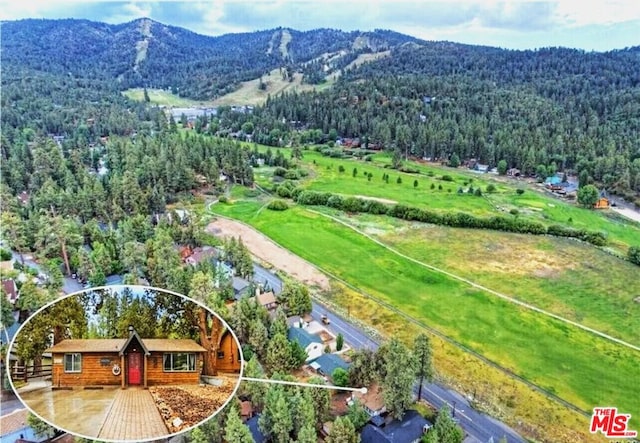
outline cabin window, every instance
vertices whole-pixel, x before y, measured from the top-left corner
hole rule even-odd
[[[163,356],[163,367],[165,372],[184,371],[195,371],[196,367],[195,363],[196,361],[196,353],[165,353]]]
[[[81,353],[69,353],[64,355],[64,372],[78,373],[81,372]]]
[[[218,350],[217,353],[217,358],[219,359],[223,359],[225,355],[224,351],[220,350]]]

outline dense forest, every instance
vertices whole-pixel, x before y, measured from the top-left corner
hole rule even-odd
[[[592,183],[637,202],[640,189],[640,98],[639,47],[600,53],[559,48],[519,51],[442,42],[427,42],[390,31],[348,32],[326,29],[302,32],[284,29],[209,37],[144,19],[120,25],[110,25],[82,20],[25,20],[3,23],[2,133],[3,180],[13,194],[40,186],[44,180],[31,182],[31,164],[46,135],[62,137],[62,158],[68,163],[76,156],[76,187],[85,185],[78,164],[98,170],[103,158],[111,176],[126,177],[120,166],[123,145],[103,142],[106,137],[139,135],[153,137],[166,130],[166,118],[162,110],[127,100],[119,92],[133,86],[161,87],[187,97],[209,99],[234,89],[240,81],[257,78],[274,68],[303,73],[305,83],[325,83],[328,74],[339,74],[334,84],[321,92],[291,93],[272,98],[249,114],[220,108],[217,119],[199,124],[211,134],[251,134],[254,141],[274,146],[302,143],[334,143],[343,138],[357,138],[360,146],[394,151],[397,164],[402,158],[417,157],[447,162],[453,157],[495,166],[502,160],[526,175],[533,175],[541,168],[578,175],[582,184]],[[199,138],[195,152],[172,154],[174,139],[155,142],[164,148],[130,156],[138,165],[135,176],[142,191],[161,193],[141,206],[153,212],[176,193],[191,189],[198,174],[210,180],[217,167],[221,172],[220,156],[213,160]],[[347,68],[361,53],[391,51],[389,56]],[[248,171],[223,171],[235,181],[251,183]],[[158,159],[171,160],[160,180]],[[61,188],[64,174],[59,170],[54,180]],[[114,187],[102,185],[109,194]],[[152,172],[141,171],[144,163]]]

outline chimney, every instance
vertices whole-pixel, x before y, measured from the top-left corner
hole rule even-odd
[[[132,336],[135,330],[134,326],[132,325],[130,325],[128,326],[129,336]]]

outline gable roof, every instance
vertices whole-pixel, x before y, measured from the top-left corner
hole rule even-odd
[[[330,376],[331,376],[336,368],[341,368],[348,371],[349,363],[345,362],[339,355],[333,354],[325,353],[313,361],[312,365],[324,374]]]
[[[59,353],[81,352],[86,353],[113,352],[123,353],[133,337],[138,335],[134,333],[129,339],[70,339],[64,340],[44,351],[46,352]],[[147,356],[151,352],[206,352],[206,349],[201,346],[194,341],[189,339],[138,339]]]
[[[276,299],[273,293],[274,292],[266,292],[264,293],[258,294],[256,297],[257,301],[260,305],[265,306],[275,303],[276,303]]]
[[[361,433],[361,443],[376,443],[380,442],[397,443],[409,443],[418,439],[422,436],[425,425],[431,428],[432,424],[428,421],[415,410],[407,410],[404,415],[402,421],[394,420],[382,427],[378,427],[368,423],[363,429]]]
[[[7,435],[25,428],[29,427],[27,423],[28,409],[19,409],[15,411],[6,415],[0,416],[0,435]]]
[[[292,327],[288,329],[287,337],[289,341],[296,341],[305,349],[314,342],[320,344],[322,343],[321,339],[317,336],[309,333],[305,329],[296,327]]]

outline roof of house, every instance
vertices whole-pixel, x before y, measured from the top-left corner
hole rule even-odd
[[[204,246],[202,247],[198,247],[193,250],[191,255],[186,258],[188,262],[193,264],[197,264],[204,260],[208,258],[213,258],[217,257],[217,251],[214,247],[210,246]]]
[[[256,415],[248,420],[247,419],[246,425],[248,426],[253,438],[256,443],[264,443],[266,440],[266,438],[260,430],[258,425],[259,415]]]
[[[297,341],[302,347],[306,349],[310,344],[315,343],[321,344],[322,340],[316,335],[311,334],[303,328],[295,327],[291,327],[288,331],[287,338],[291,341]]]
[[[274,294],[272,293],[274,292],[266,292],[264,293],[258,294],[256,297],[259,304],[263,306],[266,306],[277,302]]]
[[[232,279],[232,286],[235,292],[240,292],[244,290],[249,287],[250,283],[251,282],[249,282],[243,278],[236,276],[235,275]]]
[[[61,353],[78,352],[87,353],[110,352],[123,352],[128,344],[129,339],[68,339],[60,342],[46,350],[44,352]],[[188,339],[140,339],[139,342],[148,352],[206,352],[206,349],[199,345],[195,341]]]
[[[370,386],[365,394],[359,391],[354,391],[353,397],[359,401],[362,405],[373,411],[381,410],[384,406],[384,400],[382,390],[379,385],[375,384]]]
[[[253,406],[251,401],[242,401],[241,404],[241,410],[240,412],[241,416],[249,416],[252,414],[253,410]]]
[[[10,303],[15,303],[18,297],[17,287],[15,281],[12,279],[2,280],[2,287]]]
[[[312,362],[316,364],[317,370],[319,370],[324,374],[331,376],[336,368],[341,368],[347,371],[349,367],[349,363],[345,362],[340,356],[335,354],[325,353]]]
[[[0,417],[0,435],[6,435],[28,427],[27,421],[28,411],[27,409],[18,409],[11,413]]]
[[[414,410],[407,410],[404,415],[402,421],[394,420],[382,427],[378,427],[368,423],[363,429],[361,433],[361,443],[376,443],[380,442],[397,443],[409,443],[419,439],[422,435],[425,424],[431,427],[431,423]]]

